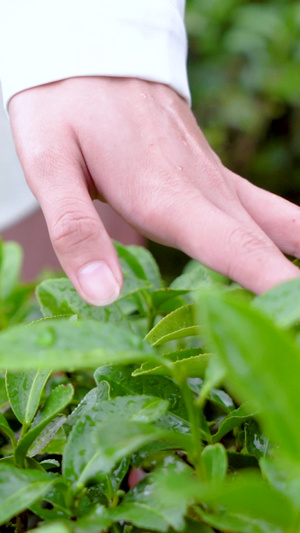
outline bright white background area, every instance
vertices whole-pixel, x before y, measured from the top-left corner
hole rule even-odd
[[[27,185],[19,162],[16,153],[10,130],[9,121],[7,116],[3,107],[1,84],[0,85],[0,232],[33,212],[37,207],[37,203],[30,191]]]

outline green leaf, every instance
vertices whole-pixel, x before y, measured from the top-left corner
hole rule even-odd
[[[0,410],[4,409],[5,407],[9,405],[9,403],[6,390],[5,378],[4,376],[0,376]],[[0,241],[1,243],[1,239]]]
[[[139,422],[148,423],[154,421],[163,416],[166,412],[168,408],[168,402],[159,398],[154,398],[152,402],[149,403],[145,406],[139,411],[133,414],[129,419],[135,422]]]
[[[114,500],[116,493],[119,489],[121,484],[129,469],[131,463],[131,459],[129,455],[129,457],[125,457],[113,468],[109,474],[105,475],[98,474],[96,477],[97,486],[102,492],[106,497],[109,504],[111,504]]]
[[[186,525],[183,531],[183,533],[214,533],[214,530],[213,530],[208,526],[202,523],[196,522],[190,519],[186,519]]]
[[[42,500],[39,501],[30,506],[30,510],[35,514],[44,520],[53,522],[54,520],[69,519],[71,518],[73,510],[69,508],[66,502],[68,497],[69,485],[67,481],[60,476],[56,478],[55,485],[43,496]]]
[[[186,303],[184,299],[179,297],[188,293],[190,291],[183,289],[177,289],[164,288],[155,290],[151,294],[151,299],[153,308],[155,309],[157,314],[163,314],[171,312],[181,307]]]
[[[127,424],[128,420],[137,415],[142,416],[143,420],[147,421],[147,407],[150,407],[150,419],[158,418],[167,407],[167,402],[160,400],[161,404],[156,403],[156,409],[151,411],[151,407],[157,398],[145,396],[128,396],[124,397],[118,397],[112,400],[102,402],[98,404],[76,422],[71,431],[64,453],[63,462],[63,472],[66,477],[72,481],[76,481],[80,479],[83,484],[89,477],[96,475],[99,472],[108,473],[115,463],[127,455],[121,446],[119,441],[122,434],[122,423]],[[115,442],[111,443],[113,450],[113,458],[106,466],[102,464],[103,452],[99,445],[98,431],[101,426],[102,428],[105,422],[110,428],[103,430],[103,438],[107,438],[111,431],[114,431]],[[156,435],[161,434],[166,431],[156,429],[151,426],[153,430],[153,439],[148,431],[146,435],[141,435],[142,439],[146,439],[146,443],[156,438]],[[130,422],[130,427],[137,427],[137,423]],[[139,421],[138,428],[143,425]],[[116,458],[117,452],[122,454]]]
[[[280,492],[290,500],[298,516],[300,511],[300,479],[298,473],[286,468],[286,465],[281,463],[276,456],[274,457],[260,457],[259,464],[263,476],[274,489]]]
[[[211,285],[212,282],[208,270],[204,266],[199,263],[196,263],[189,270],[178,277],[170,284],[170,289],[178,290],[182,290],[193,291],[197,290],[205,285]]]
[[[47,445],[52,439],[61,427],[62,427],[66,420],[66,416],[58,416],[49,422],[36,438],[34,440],[32,444],[28,450],[28,456],[33,457],[39,454]]]
[[[235,406],[233,401],[231,397],[224,391],[220,389],[212,389],[210,392],[209,396],[209,400],[220,408],[227,413],[229,413],[235,409]]]
[[[226,373],[224,368],[219,359],[214,355],[209,357],[207,366],[205,370],[205,374],[204,378],[205,378],[198,396],[196,403],[199,407],[203,407],[208,396],[212,397],[210,393],[214,387],[220,384],[224,378]]]
[[[101,383],[96,387],[90,390],[75,409],[72,412],[69,416],[65,425],[66,432],[70,432],[71,428],[83,415],[88,414],[91,409],[97,406],[100,402],[105,401],[110,399],[110,388],[109,384],[105,381],[101,381]]]
[[[169,402],[169,411],[175,414],[184,421],[188,421],[188,416],[186,412],[186,408],[181,395],[179,387],[172,381],[166,377],[149,375],[133,377],[132,374],[135,369],[133,365],[125,366],[104,366],[97,369],[94,374],[95,381],[99,383],[104,380],[108,382],[110,386],[110,394],[113,399],[118,396],[137,395],[141,395],[152,396],[154,392],[156,396]]]
[[[7,394],[12,408],[19,421],[27,428],[31,423],[39,406],[42,392],[51,372],[47,370],[37,370],[37,371],[14,373],[6,372],[6,382]]]
[[[245,422],[245,441],[247,450],[249,454],[254,456],[259,459],[266,455],[269,445],[269,441],[267,437],[263,435],[256,421],[252,419]]]
[[[165,317],[146,335],[145,339],[152,347],[175,339],[197,335],[199,334],[199,326],[195,325],[195,307],[193,304],[189,304],[177,309]]]
[[[73,322],[68,319],[51,319],[26,325],[16,326],[4,331],[0,335],[0,368],[6,368],[10,370],[25,370],[34,368],[60,370],[64,369],[91,368],[106,364],[125,364],[129,362],[146,360],[157,356],[139,337],[127,329],[113,324],[105,324],[90,320]]]
[[[17,284],[19,280],[21,267],[23,258],[23,254],[20,245],[14,242],[8,242],[2,245],[2,256],[0,266],[0,300],[6,300],[11,294]]]
[[[267,292],[256,297],[252,303],[253,307],[268,316],[280,327],[286,328],[296,323],[300,317],[300,279],[292,279],[273,288]]]
[[[171,462],[153,474],[149,475],[135,487],[127,493],[121,504],[117,508],[109,510],[109,515],[115,520],[121,520],[128,521],[141,528],[166,532],[171,527],[177,531],[184,529],[184,516],[196,490],[197,483],[193,475],[193,471],[181,461],[175,461],[170,459]]]
[[[35,470],[24,470],[0,463],[0,524],[3,524],[19,513],[26,509],[38,499],[42,497],[51,487],[55,481],[50,478],[48,474]]]
[[[41,460],[40,464],[43,468],[45,471],[51,470],[54,468],[59,468],[60,466],[60,462],[55,459],[48,458],[50,459]]]
[[[198,508],[197,511],[201,517],[206,523],[219,530],[224,531],[229,531],[233,533],[283,533],[282,528],[271,524],[263,520],[254,519],[232,514],[223,510],[222,510],[217,514],[210,514]]]
[[[132,375],[137,376],[145,374],[150,374],[166,376],[179,375],[184,379],[184,376],[189,377],[203,377],[210,357],[210,354],[204,354],[202,348],[192,348],[184,350],[179,350],[175,352],[164,354],[164,358],[173,363],[168,367],[150,362],[146,362],[141,365],[141,367],[135,370]]]
[[[228,433],[233,429],[241,424],[258,413],[257,409],[253,405],[251,402],[247,402],[242,405],[237,409],[231,412],[223,419],[217,432],[217,433],[212,436],[212,442],[214,443],[218,442]]]
[[[29,431],[19,440],[15,452],[15,459],[17,464],[21,465],[30,447],[48,424],[53,420],[55,416],[61,412],[68,405],[72,399],[74,392],[73,386],[71,384],[67,385],[59,385],[55,388],[47,399],[44,405],[40,410],[34,420]],[[59,424],[55,423],[47,431],[53,431],[52,436],[59,428]],[[46,445],[47,438],[44,433],[44,441]],[[40,440],[37,444],[38,449],[40,449]]]
[[[124,246],[119,243],[115,242],[115,246],[117,250],[120,260],[123,272],[129,274],[131,271],[137,278],[149,281],[153,289],[158,289],[163,286],[158,266],[152,254],[144,247],[132,245],[130,246]]]
[[[229,385],[241,399],[252,400],[260,411],[259,417],[265,430],[276,444],[280,444],[280,452],[300,466],[300,428],[299,424],[300,398],[298,391],[298,377],[300,373],[300,354],[292,340],[284,331],[280,330],[265,316],[245,303],[229,297],[229,295],[218,295],[210,293],[201,296],[201,307],[199,311],[205,320],[205,328],[212,350],[216,352],[226,366]]]
[[[207,480],[213,482],[222,482],[225,478],[227,472],[228,464],[227,454],[226,450],[223,445],[219,444],[209,445],[204,448],[201,455],[201,461],[204,466]]]
[[[76,291],[70,281],[66,278],[58,279],[43,280],[36,288],[36,295],[40,305],[43,316],[47,317],[68,315],[72,315],[76,314],[79,318],[91,319],[103,322],[122,323],[127,321],[118,303],[113,304],[105,307],[98,307],[92,306],[83,301]],[[124,285],[122,295],[125,296],[134,291],[144,288],[145,284],[138,281],[134,288],[133,281],[126,279]]]
[[[16,442],[13,430],[10,427],[5,417],[1,412],[0,415],[0,433],[1,433],[10,439],[13,446],[15,446]]]
[[[221,507],[222,513],[225,517],[227,513],[234,516],[251,520],[255,522],[264,521],[269,525],[280,527],[284,531],[297,531],[292,528],[296,526],[296,515],[288,498],[272,488],[257,475],[248,472],[241,475],[235,475],[226,482],[212,487],[211,491],[207,490],[205,494],[202,495],[202,499],[206,504]],[[269,529],[264,530],[269,532]]]
[[[84,485],[88,479],[92,478],[99,472],[103,474],[109,473],[116,464],[126,456],[151,442],[164,438],[168,436],[167,432],[150,424],[130,422],[119,419],[113,425],[109,422],[100,424],[98,428],[98,441],[96,438],[92,439],[94,451],[92,458],[85,465],[78,479],[78,486]]]
[[[67,440],[66,434],[63,428],[60,428],[58,431],[50,441],[45,447],[43,450],[41,450],[43,454],[49,454],[62,455],[64,451],[64,448],[66,444]]]
[[[35,529],[31,529],[29,533],[33,532],[52,533],[73,533],[74,530],[71,525],[64,524],[60,522],[54,522],[56,523],[52,523],[44,525]]]

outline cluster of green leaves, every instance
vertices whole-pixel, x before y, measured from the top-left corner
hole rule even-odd
[[[104,308],[92,307],[82,301],[67,278],[43,280],[35,289],[43,317],[29,324],[10,325],[0,333],[0,367],[4,373],[0,381],[1,402],[0,425],[0,525],[7,531],[40,531],[46,533],[135,533],[182,531],[186,533],[222,531],[253,533],[300,531],[300,457],[299,400],[300,353],[299,348],[300,280],[288,282],[259,297],[255,297],[194,261],[190,262],[181,276],[165,288],[153,257],[146,249],[134,246],[124,247],[116,243],[124,275],[124,289],[117,302]],[[12,244],[2,245],[2,257],[10,253]]]
[[[300,51],[299,41],[300,31],[300,0],[187,0],[187,27],[189,35],[189,73],[194,109],[199,121],[212,145],[227,166],[247,178],[266,188],[285,196],[292,198],[300,194],[298,172],[300,151],[299,128],[300,71],[299,67]],[[288,181],[281,178],[285,175],[289,176]]]

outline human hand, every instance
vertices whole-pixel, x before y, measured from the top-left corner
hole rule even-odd
[[[168,86],[129,78],[85,77],[69,79],[26,90],[14,96],[9,105],[12,128],[17,150],[28,184],[40,203],[46,219],[52,244],[64,270],[83,299],[94,305],[105,305],[117,298],[122,286],[122,275],[116,252],[92,203],[92,198],[99,198],[107,202],[128,222],[145,235],[158,242],[180,249],[197,260],[229,277],[254,292],[260,293],[283,281],[300,276],[300,272],[282,253],[300,257],[299,231],[300,227],[300,208],[287,201],[258,188],[224,167],[205,139],[186,103]]]

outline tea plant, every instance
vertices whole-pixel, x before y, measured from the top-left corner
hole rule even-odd
[[[182,275],[165,288],[152,255],[141,247],[116,245],[124,275],[124,288],[117,302],[105,308],[94,308],[82,301],[67,278],[47,279],[37,285],[36,294],[43,317],[30,323],[15,324],[10,310],[17,308],[14,298],[23,289],[18,280],[19,251],[13,255],[16,245],[8,243],[1,247],[0,281],[3,330],[0,334],[0,368],[4,369],[0,382],[0,524],[3,531],[40,531],[46,533],[124,533],[182,531],[186,533],[224,531],[252,533],[300,531],[300,399],[299,395],[300,357],[299,346],[300,280],[291,281],[259,297],[255,297],[194,261],[190,262]],[[29,312],[20,314],[21,321],[28,320],[34,309],[28,289],[22,303]],[[17,275],[9,277],[14,268]]]

